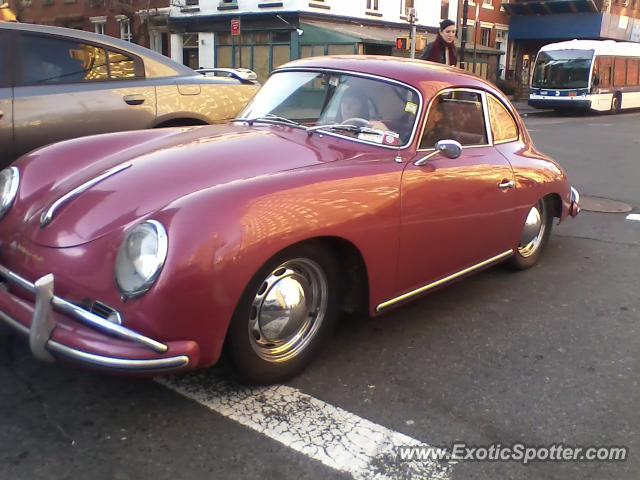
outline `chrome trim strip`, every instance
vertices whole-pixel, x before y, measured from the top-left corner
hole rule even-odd
[[[48,350],[64,357],[86,364],[90,364],[99,367],[132,371],[159,371],[169,369],[174,369],[186,367],[189,363],[189,358],[183,355],[179,356],[160,359],[135,360],[107,357],[93,354],[70,348],[55,341],[49,340],[46,345]],[[3,321],[14,330],[28,337],[30,333],[29,329],[0,310],[0,321]]]
[[[495,262],[496,262],[512,255],[513,251],[509,250],[470,267],[448,276],[429,284],[404,294],[382,303],[376,307],[376,311],[379,312],[397,303],[446,283],[466,274]]]
[[[131,162],[119,165],[108,170],[96,177],[75,188],[55,201],[50,207],[42,212],[40,219],[40,227],[43,228],[50,223],[59,209],[74,198],[107,178],[116,174],[132,166]]]
[[[491,126],[488,103],[487,92],[482,90],[481,95],[482,101],[483,111],[485,122],[485,131],[487,136],[488,144],[490,145],[494,145],[493,132]]]
[[[168,347],[164,344],[142,335],[118,324],[115,324],[61,298],[54,295],[51,300],[51,304],[54,309],[73,318],[90,327],[113,336],[140,344],[157,352],[162,353],[167,351]],[[35,285],[29,282],[0,264],[0,275],[9,281],[29,292],[35,295],[36,291]]]
[[[316,68],[312,67],[290,67],[288,68],[282,68],[272,71],[272,75],[277,73],[302,71],[303,72],[332,72],[351,75],[357,77],[369,78],[379,80],[388,83],[396,84],[408,88],[417,94],[420,101],[420,105],[415,117],[416,118],[410,138],[407,143],[401,146],[397,147],[365,141],[352,137],[342,135],[329,131],[322,131],[322,134],[354,141],[360,143],[395,150],[403,150],[410,147],[415,139],[416,132],[419,127],[421,115],[424,107],[424,100],[422,94],[419,89],[409,84],[391,78],[370,74],[339,69],[333,69],[321,67]]]

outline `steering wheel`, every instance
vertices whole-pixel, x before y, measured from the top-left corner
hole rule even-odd
[[[354,125],[358,127],[368,127],[370,126],[370,122],[366,119],[358,117],[354,117],[345,120],[341,122],[341,125]]]

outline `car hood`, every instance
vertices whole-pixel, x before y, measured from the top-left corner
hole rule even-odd
[[[321,153],[316,139],[307,136],[305,132],[287,127],[267,126],[224,125],[195,128],[172,135],[162,135],[156,140],[90,159],[86,168],[76,170],[64,180],[53,182],[51,190],[44,194],[34,195],[27,213],[26,224],[31,240],[40,245],[52,247],[70,247],[89,242],[147,215],[188,194],[231,182],[244,181],[338,159],[335,151],[324,149]],[[41,215],[60,199],[75,191],[57,210],[50,222],[43,227],[41,223]],[[97,137],[91,151],[99,151],[109,140],[109,135]],[[112,168],[117,171],[87,189],[87,184]],[[64,149],[56,151],[56,158],[40,158],[39,161],[58,161],[66,155]]]

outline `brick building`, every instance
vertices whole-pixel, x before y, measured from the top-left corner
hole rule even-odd
[[[9,0],[9,5],[21,22],[58,26],[95,32],[112,36],[148,47],[166,55],[170,55],[168,27],[169,0]]]
[[[489,78],[493,75],[484,75],[484,68],[494,69],[496,78],[504,79],[509,77],[509,71],[513,72],[516,62],[512,59],[509,47],[509,16],[502,5],[503,0],[468,0],[467,17],[467,49],[465,53],[465,62],[468,70],[473,71],[475,65],[475,72]],[[476,48],[476,53],[474,57],[473,43],[478,45],[497,49],[502,53],[497,57],[478,57]],[[461,35],[464,14],[464,1],[460,0],[458,12],[458,29]]]

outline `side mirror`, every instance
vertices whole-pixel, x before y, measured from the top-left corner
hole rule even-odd
[[[597,74],[596,73],[593,77],[592,82],[592,86],[598,86],[600,83],[600,76]]]
[[[442,140],[437,142],[435,146],[436,150],[442,152],[442,154],[448,158],[453,159],[457,158],[461,155],[462,151],[462,146],[458,141],[452,140]]]
[[[416,166],[420,166],[424,165],[427,161],[435,155],[441,153],[448,158],[453,159],[460,157],[462,150],[462,145],[458,141],[454,140],[439,140],[435,145],[435,150],[424,157],[418,160],[414,163]]]

